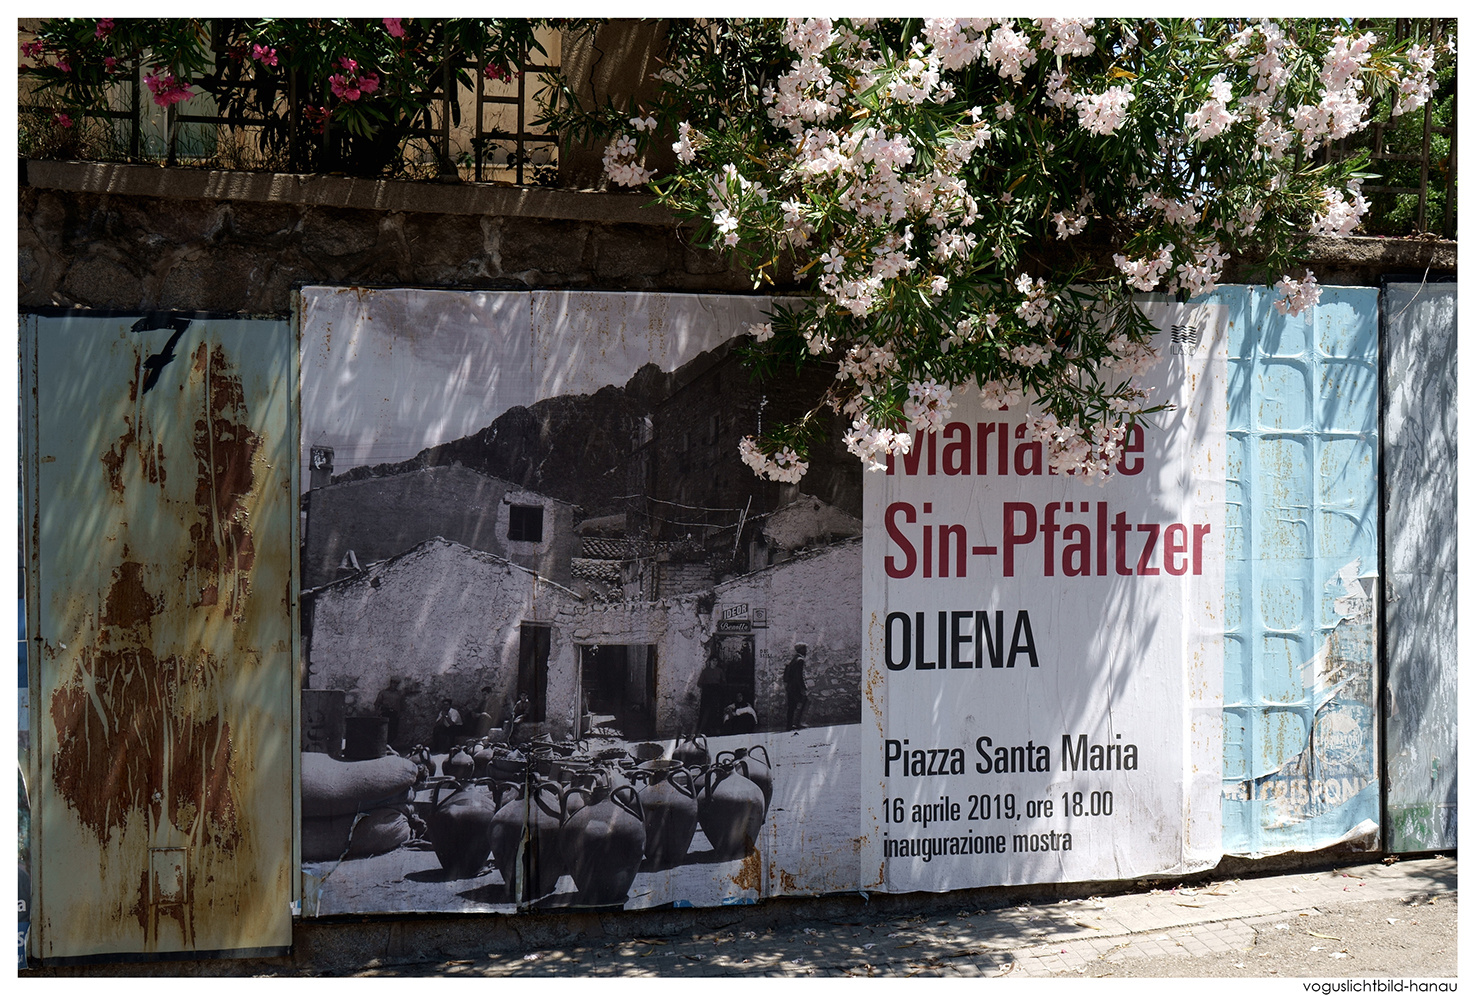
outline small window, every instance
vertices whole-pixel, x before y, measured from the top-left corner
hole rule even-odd
[[[541,542],[543,537],[543,507],[536,505],[519,505],[515,504],[510,507],[508,538],[511,541],[520,541]]]

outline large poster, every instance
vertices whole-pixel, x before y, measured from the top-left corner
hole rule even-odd
[[[870,886],[904,892],[1045,881],[1107,880],[1209,867],[1219,859],[1220,719],[1224,585],[1226,314],[1223,306],[1149,304],[1163,357],[1146,378],[1152,400],[1175,406],[1127,436],[1114,474],[1101,483],[1052,472],[1021,411],[984,407],[977,391],[967,392],[944,426],[866,482],[864,585],[867,705],[863,742],[863,804],[870,831],[862,864]]]
[[[861,473],[856,461],[833,443],[799,486],[757,480],[738,458],[739,439],[815,403],[828,377],[756,385],[736,350],[771,301],[725,297],[583,293],[475,294],[435,291],[308,288],[302,293],[304,730],[302,833],[306,913],[745,903],[762,896],[853,889],[858,879],[861,686]]]
[[[1131,433],[1105,483],[1052,473],[1020,410],[989,410],[966,390],[946,423],[884,472],[864,474],[835,428],[798,485],[757,480],[737,457],[739,439],[815,405],[830,379],[823,373],[756,383],[741,358],[748,324],[763,321],[769,299],[692,295],[305,288],[300,304],[302,428],[303,861],[305,914],[706,905],[843,890],[909,891],[1179,874],[1212,866],[1224,854],[1327,844],[1365,827],[1376,788],[1370,609],[1375,452],[1369,298],[1337,288],[1307,317],[1279,316],[1266,293],[1229,287],[1194,305],[1145,298],[1162,356],[1145,381],[1171,408]]]

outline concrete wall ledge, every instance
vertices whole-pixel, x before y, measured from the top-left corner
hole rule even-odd
[[[651,205],[651,195],[567,190],[485,184],[361,179],[328,175],[260,173],[123,164],[22,159],[22,185],[53,190],[190,200],[250,202],[427,214],[511,217],[670,227],[678,223],[670,211]]]
[[[676,226],[678,221],[668,209],[652,205],[650,195],[483,184],[361,179],[317,174],[258,173],[140,165],[23,159],[23,185],[54,190],[191,200],[248,202],[428,214],[505,217],[651,226]],[[1309,264],[1314,270],[1345,267],[1418,268],[1447,274],[1456,270],[1457,243],[1432,237],[1396,238],[1356,236],[1344,238],[1314,238],[1309,241]],[[1232,262],[1225,277],[1232,280],[1237,266]]]

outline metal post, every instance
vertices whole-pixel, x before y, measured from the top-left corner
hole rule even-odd
[[[1421,155],[1417,224],[1421,233],[1428,231],[1427,214],[1428,185],[1432,126],[1432,99],[1424,104],[1424,122]]]
[[[138,160],[140,156],[140,136],[141,130],[140,107],[140,86],[139,77],[141,70],[141,65],[136,62],[133,67],[130,92],[131,98],[130,102],[131,122],[129,153],[131,160]]]
[[[525,138],[525,120],[526,68],[528,60],[528,51],[525,46],[521,52],[518,63],[517,90],[517,133],[515,141],[516,168],[515,181],[518,185],[524,185],[524,162],[527,157]]]
[[[451,115],[451,102],[453,94],[451,65],[450,63],[451,53],[449,37],[444,37],[443,42],[443,63],[442,68],[443,96],[441,132],[440,164],[437,173],[444,176],[452,172],[451,158],[449,152],[449,139]]]
[[[481,68],[485,65],[485,55],[479,51],[477,62],[472,68],[476,83],[475,111],[476,119],[473,144],[474,158],[474,182],[482,182],[484,178],[483,164],[486,151],[485,144],[484,115],[485,77]]]

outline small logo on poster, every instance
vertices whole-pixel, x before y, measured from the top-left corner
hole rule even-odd
[[[1200,328],[1196,325],[1181,324],[1172,324],[1170,328],[1170,354],[1190,355],[1198,348],[1201,338]]]

